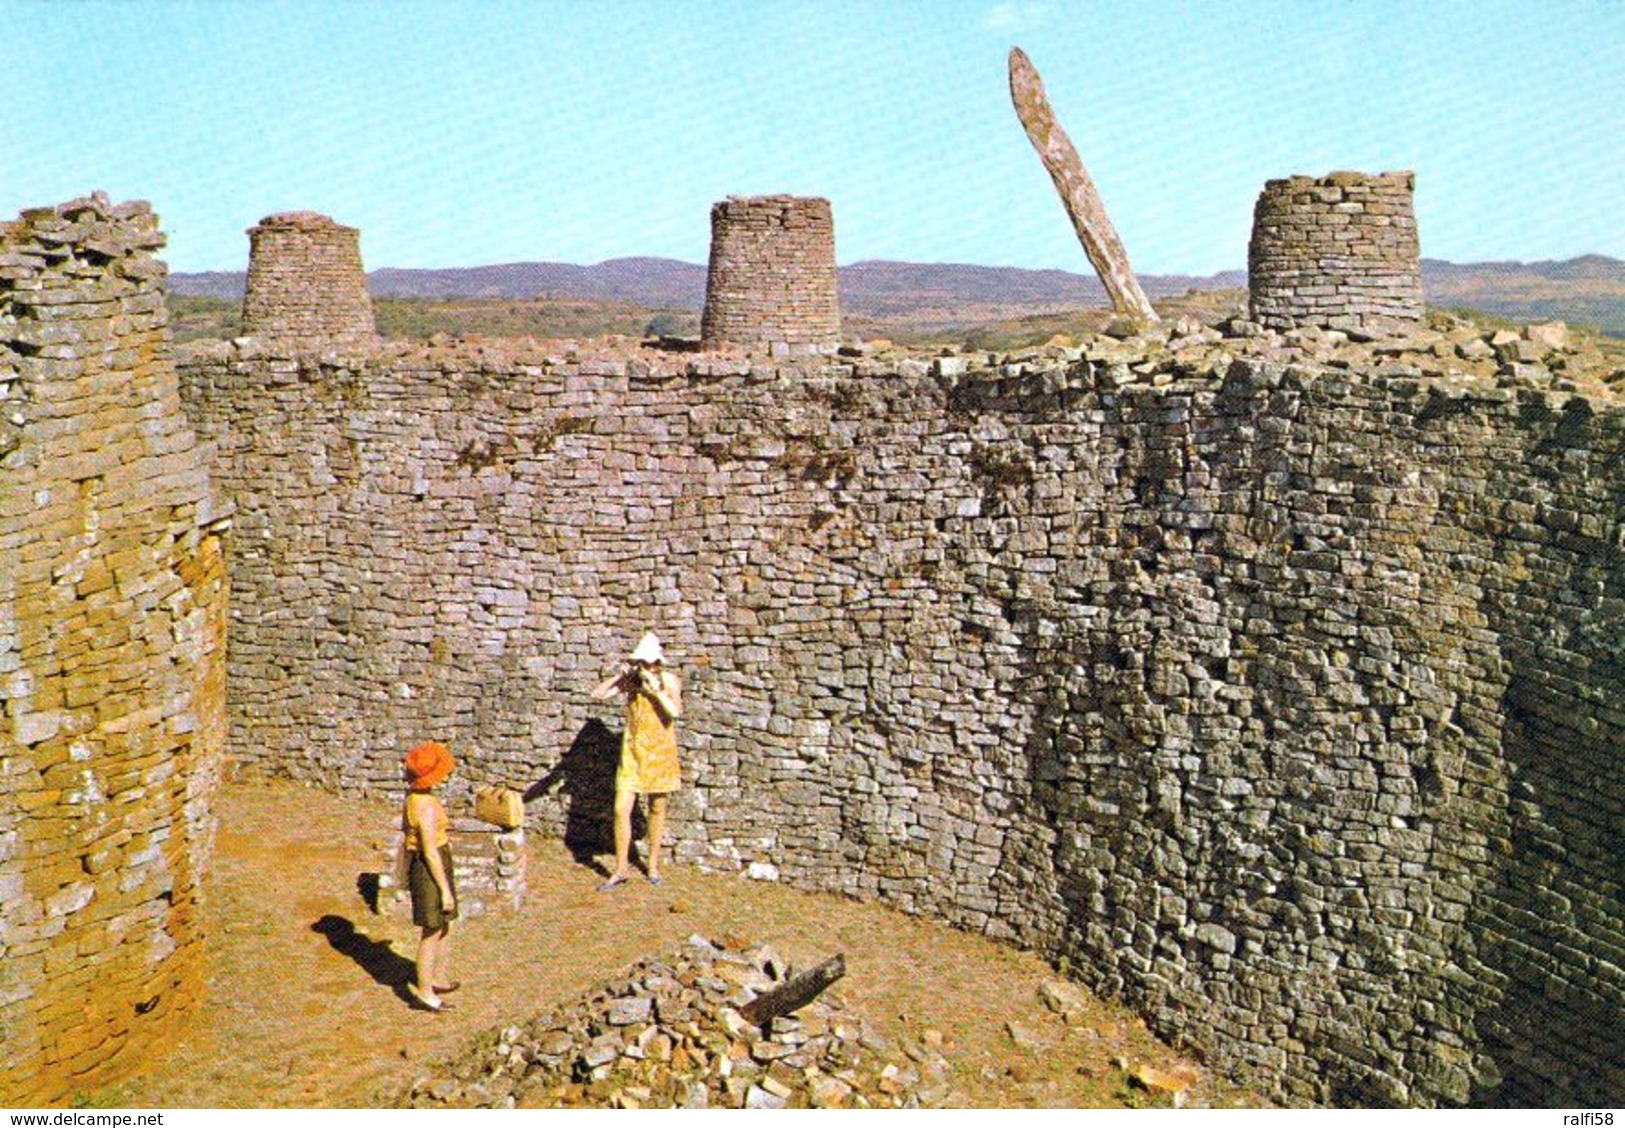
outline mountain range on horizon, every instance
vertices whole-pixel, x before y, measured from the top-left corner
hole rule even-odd
[[[526,262],[459,268],[418,269],[380,268],[367,275],[373,298],[536,300],[563,299],[623,302],[658,309],[697,310],[703,306],[707,267],[666,258],[633,257],[608,260],[591,266],[549,262]],[[1097,277],[1060,270],[867,260],[837,268],[842,310],[860,316],[887,317],[993,305],[1044,312],[1106,305],[1106,294]],[[1457,263],[1422,259],[1424,292],[1431,305],[1470,308],[1515,320],[1559,319],[1596,328],[1613,336],[1625,336],[1625,260],[1593,254],[1562,261]],[[1248,282],[1245,270],[1229,270],[1210,275],[1139,275],[1141,285],[1153,300],[1192,292],[1243,289]],[[171,273],[170,290],[175,296],[239,299],[244,291],[245,272]]]

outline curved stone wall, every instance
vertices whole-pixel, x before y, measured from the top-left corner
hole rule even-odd
[[[317,213],[305,211],[273,214],[249,230],[250,254],[243,308],[244,332],[276,341],[283,350],[320,351],[332,349],[364,349],[376,343],[375,322],[360,252],[359,231]]]
[[[1384,322],[1419,322],[1424,314],[1419,245],[1413,210],[1414,173],[1390,172],[1373,176],[1352,172],[1335,172],[1319,179],[1302,176],[1268,181],[1257,202],[1249,251],[1249,282],[1252,319],[1272,328],[1307,326],[1336,329],[1357,329]]]
[[[778,353],[833,353],[840,342],[840,324],[832,206],[827,199],[784,196],[731,197],[712,206],[712,232],[706,298],[702,316],[702,345],[710,350],[726,344],[770,349]]]
[[[225,737],[226,577],[221,548],[222,512],[210,501],[205,459],[182,412],[169,342],[156,218],[144,203],[112,204],[101,196],[32,211],[0,229],[0,611],[0,1106],[42,1106],[116,1080],[172,1035],[203,987],[199,903],[213,840],[210,805]]]
[[[239,507],[234,564],[233,716],[238,756],[330,788],[394,792],[400,749],[425,731],[450,734],[464,764],[453,798],[490,779],[527,789],[532,825],[591,849],[605,842],[619,718],[588,696],[646,626],[657,628],[686,679],[685,778],[671,825],[680,859],[872,898],[1066,957],[1093,986],[1136,1003],[1157,1029],[1289,1100],[1344,1104],[1595,1103],[1618,1091],[1622,968],[1618,748],[1625,745],[1624,411],[1586,400],[1369,365],[1359,374],[1246,360],[1137,360],[1109,341],[1075,363],[965,370],[964,357],[807,367],[400,350],[362,362],[267,361],[222,345],[194,350],[182,365],[187,402]]]

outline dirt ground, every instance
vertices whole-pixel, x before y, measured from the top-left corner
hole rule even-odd
[[[938,1030],[958,1090],[973,1107],[1107,1107],[1171,1105],[1173,1098],[1132,1081],[1129,1073],[1146,1064],[1165,1071],[1196,1065],[1156,1041],[1129,1012],[1099,1004],[1070,1026],[1043,1005],[1038,987],[1057,976],[1039,957],[875,905],[671,865],[660,888],[639,879],[607,895],[594,892],[602,874],[576,861],[557,842],[531,840],[528,875],[530,896],[522,912],[461,921],[453,933],[455,975],[463,981],[452,1011],[436,1015],[408,1009],[396,992],[410,975],[416,932],[408,922],[373,915],[358,890],[358,877],[378,869],[379,849],[397,812],[384,802],[349,800],[285,783],[242,781],[226,785],[219,798],[220,832],[208,894],[208,994],[186,1037],[171,1048],[156,1047],[149,1072],[110,1091],[77,1095],[78,1104],[132,1107],[365,1107],[378,1105],[488,1028],[519,1022],[596,986],[637,959],[677,946],[693,933],[768,941],[799,967],[844,951],[849,975],[832,990],[891,1037],[919,1038]],[[1195,1106],[1259,1105],[1257,1097],[1220,1084],[1204,1070],[1182,1100]]]

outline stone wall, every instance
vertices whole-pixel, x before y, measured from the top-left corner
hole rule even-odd
[[[832,210],[828,199],[782,196],[731,198],[712,205],[712,234],[705,305],[702,316],[702,344],[711,350],[727,343],[773,351],[776,355],[834,352],[841,338]]]
[[[1417,230],[1413,212],[1414,173],[1392,172],[1371,176],[1353,172],[1335,172],[1318,179],[1302,176],[1268,181],[1257,202],[1249,254],[1249,284],[1253,320],[1276,329],[1307,325],[1336,329],[1358,329],[1383,320],[1420,322],[1424,311]]]
[[[156,220],[145,203],[112,204],[101,196],[32,211],[0,227],[0,654],[0,1105],[42,1105],[119,1078],[145,1046],[163,1044],[203,987],[199,904],[213,839],[210,803],[225,738],[226,584],[220,534],[223,515],[208,494],[205,457],[182,413],[169,341]]]
[[[1247,343],[1202,330],[1166,347],[1102,340],[1059,360],[987,367],[968,357],[784,365],[401,348],[365,361],[267,360],[221,344],[197,349],[182,363],[187,403],[239,508],[234,566],[233,717],[237,755],[330,788],[397,794],[400,752],[422,731],[451,734],[460,765],[451,803],[484,781],[526,788],[532,829],[604,851],[620,719],[588,693],[650,626],[686,679],[685,780],[670,823],[679,860],[870,898],[1068,958],[1090,985],[1135,1003],[1158,1030],[1289,1100],[1345,1104],[1596,1103],[1618,1093],[1625,980],[1619,880],[1625,665],[1625,413],[1617,405],[1468,378],[1428,379],[1389,349],[1341,369],[1246,357]],[[1444,338],[1416,349],[1439,366]]]
[[[448,832],[453,852],[453,875],[460,919],[468,919],[492,911],[515,911],[523,907],[528,891],[524,828],[505,830],[473,817],[451,817]],[[391,830],[386,847],[381,856],[379,894],[374,910],[409,923],[411,919],[410,893],[397,879],[396,866],[405,833],[397,826]]]
[[[307,211],[272,214],[249,230],[250,256],[243,309],[244,332],[278,342],[283,347],[297,350],[364,349],[376,343],[375,322],[359,247],[359,231],[317,213]]]

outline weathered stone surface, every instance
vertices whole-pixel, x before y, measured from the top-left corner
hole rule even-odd
[[[701,331],[703,346],[714,349],[727,344],[765,348],[776,358],[801,353],[833,353],[841,342],[833,218],[829,200],[818,197],[729,197],[714,205],[711,212],[712,236]]]
[[[398,749],[428,726],[468,751],[450,801],[488,778],[527,788],[530,829],[604,850],[620,717],[588,696],[644,626],[656,626],[685,678],[684,787],[671,802],[675,860],[736,873],[771,865],[784,882],[886,902],[1066,957],[1087,986],[1134,1001],[1152,1026],[1290,1101],[1594,1103],[1618,1044],[1611,1028],[1556,1022],[1558,1010],[1621,1013],[1621,986],[1593,969],[1621,965],[1613,751],[1625,743],[1617,640],[1625,630],[1620,497],[1625,413],[1605,386],[1609,363],[1578,337],[1536,366],[1500,357],[1483,328],[1433,317],[1349,328],[1167,325],[1076,338],[1074,355],[964,353],[958,374],[933,371],[935,357],[866,356],[773,365],[665,353],[622,365],[560,346],[390,346],[369,357],[283,360],[243,347],[186,354],[182,392],[238,511],[232,685],[237,754],[298,747],[277,769],[328,786],[398,795]],[[701,989],[709,1006],[743,989],[715,975]]]
[[[1115,310],[1139,323],[1154,323],[1160,320],[1132,271],[1128,256],[1107,214],[1099,193],[1066,132],[1054,117],[1037,70],[1023,51],[1012,47],[1008,61],[1010,89],[1017,116],[1056,187],[1087,256],[1099,276]]]
[[[1051,1011],[1066,1016],[1077,1014],[1087,1009],[1091,1001],[1089,994],[1076,984],[1066,980],[1051,980],[1042,984],[1039,992],[1043,1002]]]
[[[1568,349],[1570,341],[1568,329],[1565,323],[1554,321],[1527,326],[1524,333],[1530,341],[1536,344],[1546,351]]]
[[[1341,171],[1319,179],[1300,176],[1268,181],[1257,202],[1249,251],[1249,280],[1252,320],[1273,329],[1307,326],[1356,331],[1379,326],[1413,326],[1424,313],[1419,242],[1412,204],[1414,173],[1388,172],[1373,176]]]
[[[162,288],[165,270],[151,254],[164,240],[148,204],[113,204],[100,193],[0,225],[0,488],[0,1106],[42,1108],[115,1081],[140,1065],[144,1046],[165,1044],[177,1034],[203,987],[199,907],[215,834],[210,808],[225,742],[225,516],[204,478],[206,457],[182,414]]]

